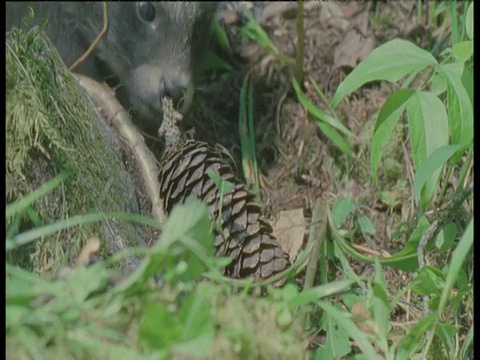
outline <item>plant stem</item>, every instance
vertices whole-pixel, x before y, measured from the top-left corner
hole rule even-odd
[[[303,12],[303,0],[298,0],[297,3],[298,4],[297,9],[297,43],[296,62],[296,66],[295,77],[298,83],[301,84],[303,79],[303,68],[304,46],[304,35]]]

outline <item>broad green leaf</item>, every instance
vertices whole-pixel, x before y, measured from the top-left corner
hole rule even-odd
[[[214,253],[214,239],[211,233],[211,222],[208,216],[207,210],[203,203],[200,203],[204,211],[203,216],[189,230],[185,237],[181,238],[181,243],[174,243],[173,247],[178,256],[168,258],[177,263],[182,262],[187,265],[185,271],[177,275],[177,281],[190,282],[198,280],[202,277],[202,274],[211,263],[211,259]]]
[[[209,299],[211,295],[206,292],[207,288],[201,287],[194,293],[190,294],[183,302],[180,309],[179,318],[182,324],[179,336],[179,344],[175,346],[176,350],[188,355],[201,357],[208,351],[209,346],[215,335],[215,331]]]
[[[346,355],[351,352],[351,346],[348,334],[345,329],[338,325],[334,318],[327,312],[325,312],[322,321],[322,327],[325,331],[327,335],[324,346],[316,350],[315,355],[315,359],[331,359],[340,358]]]
[[[375,235],[375,228],[371,220],[366,216],[360,216],[358,220],[358,223],[362,232],[365,234]]]
[[[430,93],[418,91],[410,100],[407,105],[408,118],[414,163],[416,169],[423,164],[424,160],[435,150],[440,147],[448,144],[448,138],[449,134],[448,125],[448,118],[443,104],[438,97]],[[440,174],[440,168],[432,173],[426,182],[423,195],[420,199],[421,207],[425,208],[436,191],[438,179]]]
[[[321,122],[317,122],[317,124],[323,133],[345,154],[351,156],[353,154],[349,144],[335,129],[326,123]]]
[[[431,266],[423,266],[419,271],[417,275],[414,279],[410,285],[411,290],[421,296],[436,295],[440,295],[441,292],[445,284],[445,277],[442,272],[438,269]]]
[[[435,330],[435,334],[439,337],[444,344],[445,348],[449,350],[450,358],[455,358],[455,351],[453,342],[455,336],[459,331],[459,327],[452,325],[439,322]]]
[[[458,231],[457,226],[453,223],[449,223],[440,231],[436,238],[436,247],[441,250],[445,251],[451,248],[454,243],[455,240],[458,233]]]
[[[473,41],[474,37],[474,33],[473,18],[474,17],[473,2],[471,2],[468,9],[466,19],[466,31],[469,38]]]
[[[446,145],[437,149],[430,154],[421,165],[417,170],[415,175],[414,182],[414,197],[416,202],[418,203],[420,198],[420,192],[425,183],[428,181],[437,170],[439,168],[446,163],[455,152],[463,147],[460,145]]]
[[[346,332],[348,336],[352,338],[356,343],[356,344],[369,359],[380,359],[370,343],[370,341],[367,336],[366,333],[361,331],[357,326],[351,319],[351,315],[344,311],[340,310],[335,306],[329,303],[322,302],[318,302],[317,305],[323,309],[326,314],[340,327]],[[334,355],[338,355],[335,352]]]
[[[208,218],[208,210],[207,205],[197,199],[191,198],[184,203],[176,205],[172,210],[165,225],[160,238],[154,246],[163,248],[167,247],[176,241],[187,235],[194,235],[195,226],[206,217]]]
[[[467,61],[473,56],[473,42],[471,41],[463,41],[456,44],[452,47],[452,54],[454,55],[456,62],[462,65]]]
[[[178,263],[183,260],[188,266],[187,270],[178,278],[187,281],[201,277],[201,273],[205,266],[203,260],[205,252],[213,254],[213,235],[210,234],[210,221],[208,217],[208,207],[198,199],[188,198],[185,204],[178,204],[172,210],[163,229],[161,237],[152,248],[153,253],[145,257],[135,271],[124,280],[115,286],[116,291],[121,292],[131,292],[143,284],[163,267],[169,264],[173,265],[169,268],[174,271],[179,269],[175,269],[172,262]],[[175,252],[178,254],[174,259],[166,250],[177,243],[181,243]],[[199,242],[202,246],[198,246]]]
[[[317,119],[324,122],[337,129],[350,138],[352,135],[351,131],[347,128],[339,121],[335,118],[324,112],[305,96],[295,78],[292,78],[293,87],[296,93],[298,99],[301,105],[307,109],[309,113]]]
[[[435,72],[432,76],[431,92],[435,95],[438,96],[446,92],[447,90],[447,83],[445,77],[441,74],[437,72]]]
[[[397,122],[415,91],[411,89],[400,89],[392,94],[387,100],[380,111],[377,120],[373,137],[370,157],[371,165],[371,175],[374,179],[383,153],[383,148],[388,144],[393,130]]]
[[[181,329],[179,327],[178,322],[173,315],[167,308],[166,304],[156,303],[150,303],[145,306],[145,313],[144,318],[138,330],[138,341],[140,346],[145,350],[156,349],[165,349],[172,345],[178,337]]]
[[[42,284],[47,281],[36,276],[28,271],[17,266],[6,264],[6,270],[7,274],[6,279],[6,305],[27,305],[30,300],[39,294],[33,284]]]
[[[422,339],[426,332],[431,329],[436,319],[436,314],[434,313],[421,320],[416,324],[400,342],[397,348],[397,351],[395,359],[402,360],[407,360],[411,359],[414,352],[419,349],[420,346],[422,346]]]
[[[416,70],[418,71],[428,66],[436,66],[437,62],[433,56],[429,52],[422,49],[411,42],[399,39],[395,39],[384,44],[372,51],[370,55],[361,62],[345,79],[339,86],[334,96],[332,105],[335,109],[342,99],[347,95],[359,88],[366,83],[375,80],[385,80],[391,82],[396,82],[412,71]]]
[[[458,69],[453,63],[439,66],[439,71],[444,75],[447,80],[447,92],[448,114],[449,123],[452,136],[452,144],[468,144],[473,138],[473,107],[467,92],[461,80],[460,74],[458,74]]]
[[[343,198],[337,199],[332,209],[332,214],[335,225],[338,227],[346,220],[350,213],[353,205],[353,199],[349,197],[347,197]]]

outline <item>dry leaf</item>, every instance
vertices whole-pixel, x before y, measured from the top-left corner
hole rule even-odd
[[[359,318],[367,320],[371,317],[370,316],[367,310],[360,302],[356,302],[352,308],[351,313],[353,315]],[[360,330],[370,334],[375,334],[375,330],[371,327],[362,322],[359,322],[355,321]]]
[[[92,257],[96,253],[100,250],[100,240],[96,237],[91,237],[87,242],[82,249],[77,259],[76,264],[78,266],[85,266],[89,264]]]
[[[303,214],[303,209],[298,209],[281,211],[279,216],[273,227],[273,234],[277,239],[283,250],[289,254],[291,259],[295,259],[299,251],[303,244],[305,231],[305,220]]]

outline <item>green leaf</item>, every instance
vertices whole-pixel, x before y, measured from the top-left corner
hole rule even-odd
[[[436,319],[436,314],[434,313],[429,316],[421,320],[410,330],[406,336],[402,338],[398,345],[397,349],[397,353],[395,359],[402,360],[406,360],[411,359],[412,354],[422,346],[422,338],[427,331],[430,330],[433,324]]]
[[[296,93],[298,99],[301,105],[306,108],[309,113],[317,119],[326,123],[340,131],[348,137],[351,137],[352,135],[351,131],[347,128],[339,121],[335,118],[329,115],[323,111],[311,102],[305,95],[302,91],[298,83],[295,78],[292,78],[293,87]]]
[[[358,223],[362,232],[362,233],[366,234],[375,235],[375,228],[371,220],[366,216],[360,216],[358,220]]]
[[[332,325],[334,321],[338,326],[344,330],[348,337],[351,337],[355,341],[357,345],[368,358],[373,360],[375,359],[381,359],[374,350],[365,332],[362,332],[351,319],[351,315],[329,303],[322,302],[318,302],[317,305],[322,308],[327,316],[332,319]],[[345,351],[345,344],[342,347],[333,349],[333,355],[336,356]],[[332,345],[337,345],[337,343],[332,343]],[[332,330],[332,327],[328,328]],[[337,338],[341,338],[338,335]],[[347,337],[343,337],[344,340]]]
[[[452,47],[452,53],[455,58],[456,62],[462,65],[462,69],[463,68],[463,64],[470,59],[473,55],[473,42],[471,41],[463,41],[456,44]]]
[[[388,342],[386,341],[386,337],[391,329],[390,316],[391,308],[386,289],[387,285],[384,278],[382,267],[378,258],[375,258],[375,277],[373,291],[374,296],[371,303],[370,311],[373,315],[373,318],[377,326],[377,329],[383,341],[383,348],[384,350],[388,349]]]
[[[423,266],[419,271],[417,275],[414,279],[410,285],[411,290],[421,296],[436,295],[440,295],[441,292],[445,284],[445,277],[443,273],[438,269],[434,267],[430,266]]]
[[[157,349],[165,349],[172,345],[178,337],[180,332],[180,329],[177,321],[171,312],[169,312],[165,304],[157,303],[150,303],[145,306],[145,316],[138,330],[138,340],[140,347],[146,350]]]
[[[208,206],[196,198],[189,198],[185,203],[176,205],[172,210],[165,225],[160,238],[154,246],[164,248],[169,246],[176,241],[188,235],[194,237],[196,226],[207,217],[208,219]]]
[[[410,100],[407,105],[408,119],[410,130],[413,157],[415,165],[417,169],[432,152],[443,145],[447,145],[449,133],[448,126],[448,118],[443,103],[434,95],[430,93],[418,91]],[[430,175],[426,183],[423,195],[420,202],[423,209],[427,206],[436,190],[438,180],[440,173],[440,168]]]
[[[454,154],[463,146],[460,145],[446,145],[439,148],[432,152],[417,170],[415,175],[414,182],[414,198],[418,204],[420,197],[420,192],[425,183],[430,179],[437,169],[444,165],[450,158]]]
[[[231,65],[217,54],[211,51],[206,51],[204,55],[200,64],[201,72],[205,72],[213,70],[218,70],[231,71],[233,70],[233,66]]]
[[[436,243],[435,243],[437,248],[443,251],[445,251],[451,248],[454,243],[455,240],[458,233],[458,231],[457,226],[453,223],[449,223],[440,231],[436,238]]]
[[[335,225],[338,227],[346,220],[350,213],[353,205],[353,199],[349,197],[344,197],[346,198],[341,198],[337,199],[332,209],[332,214]]]
[[[303,291],[296,296],[292,299],[288,301],[288,308],[291,309],[295,307],[303,305],[323,298],[329,296],[348,290],[355,282],[354,280],[337,280],[324,285],[317,286]]]
[[[221,177],[218,172],[217,172],[212,169],[208,169],[207,171],[207,175],[213,180],[216,186],[220,191],[220,193],[224,195],[232,191],[234,187],[234,184],[228,181],[224,181]]]
[[[215,329],[209,299],[212,295],[205,291],[208,289],[202,287],[195,292],[189,295],[182,303],[179,315],[180,320],[182,325],[178,340],[179,344],[175,345],[175,350],[183,354],[198,357],[204,356],[208,351],[215,335]]]
[[[416,228],[412,233],[405,246],[402,250],[388,258],[383,259],[382,264],[390,266],[405,271],[409,272],[413,272],[418,269],[418,265],[417,250],[419,242],[421,238],[426,230],[430,225],[430,224],[424,215],[419,220]]]
[[[348,335],[347,331],[337,324],[334,317],[330,316],[329,312],[325,312],[322,321],[322,327],[325,331],[327,335],[326,337],[325,344],[323,347],[317,349],[315,353],[315,359],[331,359],[340,358],[346,355],[351,352],[351,346]]]
[[[447,90],[447,83],[445,77],[437,71],[432,75],[432,78],[431,91],[434,95],[438,96],[446,92]]]
[[[450,128],[452,135],[452,144],[466,144],[473,140],[473,107],[467,92],[461,80],[461,76],[458,72],[458,67],[453,64],[448,64],[439,66],[439,71],[444,75],[447,80],[447,92],[448,114]]]
[[[376,123],[372,144],[370,156],[371,164],[371,175],[374,179],[383,153],[383,149],[388,143],[394,128],[397,122],[415,91],[411,89],[400,89],[395,92],[387,99],[379,113]]]
[[[443,323],[439,323],[435,330],[435,334],[440,338],[444,345],[445,349],[448,349],[449,355],[450,353],[450,358],[455,358],[455,347],[453,342],[455,336],[459,331],[459,327],[448,324]]]
[[[468,9],[466,19],[466,31],[469,38],[473,41],[474,37],[474,33],[473,18],[474,17],[473,2],[471,2]]]
[[[7,306],[12,305],[18,305],[27,306],[30,300],[38,295],[38,291],[34,288],[33,284],[44,283],[45,281],[26,270],[19,267],[7,264],[6,269],[7,274],[6,279],[6,300]]]
[[[433,56],[429,52],[422,49],[409,41],[398,39],[394,39],[373,50],[370,55],[361,62],[345,79],[339,86],[333,98],[333,107],[336,108],[342,99],[347,95],[359,88],[366,83],[375,80],[385,80],[391,82],[396,82],[409,73],[415,70],[419,71],[428,66],[436,66],[437,62]]]
[[[352,156],[353,154],[349,144],[336,130],[326,123],[318,122],[317,123],[322,132],[346,155]]]
[[[233,54],[228,37],[225,30],[220,24],[219,20],[216,18],[214,18],[213,23],[213,31],[218,42],[218,43],[223,51],[225,51],[228,55],[232,55]]]
[[[462,83],[466,90],[469,97],[471,103],[473,103],[473,92],[474,74],[473,63],[469,63],[464,69],[462,76]],[[446,81],[445,83],[445,90],[446,88]]]
[[[474,221],[473,216],[469,224],[457,246],[457,248],[453,251],[448,271],[446,278],[445,286],[444,286],[438,310],[438,314],[442,314],[445,308],[447,302],[451,295],[451,291],[457,279],[458,275],[465,260],[470,250],[473,245],[473,225]]]
[[[205,260],[208,254],[213,254],[213,235],[210,234],[210,221],[208,217],[208,206],[197,199],[188,198],[184,204],[177,204],[172,210],[163,229],[161,237],[152,248],[152,253],[145,257],[135,271],[124,280],[115,286],[116,291],[121,292],[131,292],[146,283],[146,281],[159,271],[162,266],[165,267],[170,263],[170,269],[173,269],[178,278],[187,281],[192,281],[201,277],[203,269],[205,269]],[[188,264],[187,270],[181,274],[174,267],[171,263],[177,263],[183,260]],[[173,246],[177,246],[175,253],[178,255],[174,258],[168,253],[167,249]],[[203,246],[199,246],[195,239],[199,242]],[[175,244],[178,242],[182,244]]]

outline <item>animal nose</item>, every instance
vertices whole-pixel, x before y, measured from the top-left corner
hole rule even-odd
[[[175,80],[170,78],[166,78],[164,79],[164,83],[165,95],[166,95],[172,99],[175,104],[177,104],[182,98],[185,94],[187,89],[188,84],[184,84],[177,80]]]
[[[165,95],[169,97],[173,100],[175,107],[179,109],[182,112],[186,111],[188,108],[193,96],[193,85],[188,77],[164,77],[164,85]]]
[[[187,87],[183,85],[169,79],[165,79],[165,95],[166,95],[172,99],[174,103],[178,103],[183,96],[187,90]]]

